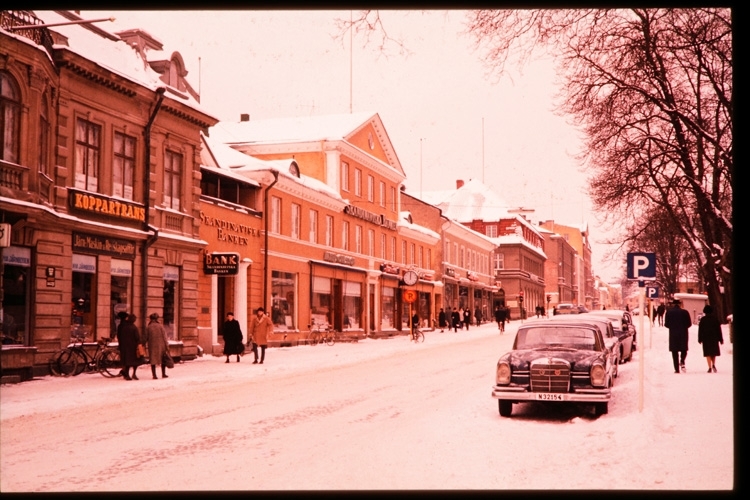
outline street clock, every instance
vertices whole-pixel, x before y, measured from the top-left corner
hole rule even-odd
[[[412,286],[416,284],[418,280],[418,275],[415,271],[411,270],[405,272],[403,276],[403,280],[404,284],[408,286]]]

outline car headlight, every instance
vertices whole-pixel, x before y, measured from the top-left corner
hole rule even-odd
[[[510,365],[506,362],[498,362],[497,366],[496,375],[496,383],[500,385],[506,385],[510,383],[511,379],[511,370]]]
[[[606,371],[604,367],[600,364],[594,364],[591,368],[590,373],[591,385],[594,386],[601,387],[605,386],[606,382]]]

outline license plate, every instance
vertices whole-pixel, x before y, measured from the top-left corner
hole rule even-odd
[[[550,393],[536,393],[536,399],[542,401],[564,401],[565,399],[564,394]]]

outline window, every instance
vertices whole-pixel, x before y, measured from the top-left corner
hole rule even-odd
[[[381,234],[381,257],[384,261],[387,257],[387,237],[385,234]]]
[[[385,207],[386,205],[386,186],[385,182],[381,181],[379,185],[379,200],[380,206]]]
[[[49,177],[51,176],[49,161],[49,136],[50,132],[49,109],[47,94],[45,93],[42,98],[40,113],[39,144],[38,171],[43,174]]]
[[[367,193],[368,201],[370,202],[374,202],[374,180],[373,176],[369,175],[368,174]]]
[[[398,261],[397,260],[396,249],[397,246],[396,237],[391,237],[391,241],[390,260],[394,262]]]
[[[416,245],[413,243],[411,243],[410,246],[410,259],[409,263],[413,265],[416,263],[415,257],[415,253]]]
[[[402,259],[402,264],[407,264],[407,243],[406,241],[402,241],[401,255]]]
[[[458,265],[458,245],[459,244],[455,243],[453,245],[452,264],[454,265]]]
[[[485,227],[485,231],[487,236],[492,238],[497,237],[497,226],[495,225],[489,225]]]
[[[295,322],[294,305],[297,301],[295,292],[296,288],[296,274],[272,270],[271,287],[272,298],[271,315],[274,326],[274,330],[281,331],[295,330]]]
[[[294,239],[300,239],[300,235],[301,229],[300,230],[301,218],[301,205],[292,202],[291,209],[291,237]]]
[[[173,151],[165,150],[164,171],[164,203],[166,207],[176,210],[180,210],[180,206],[182,179],[182,155]]]
[[[422,268],[423,266],[424,251],[424,247],[422,246],[419,247],[418,255],[418,259],[417,263],[418,267]]]
[[[355,195],[361,197],[362,193],[361,192],[362,185],[361,184],[361,177],[362,173],[360,169],[355,168],[354,173],[354,191]]]
[[[495,271],[501,270],[504,269],[504,254],[499,252],[494,254],[494,267]]]
[[[2,141],[0,141],[0,159],[8,162],[15,163],[19,163],[20,125],[20,115],[21,111],[20,92],[14,79],[6,72],[0,70],[0,133],[2,133]]]
[[[122,198],[133,200],[134,190],[135,148],[135,138],[115,131],[114,138],[113,184],[113,195]]]
[[[318,243],[318,212],[315,210],[310,210],[309,215],[310,220],[309,237],[309,242],[314,243]]]
[[[460,267],[465,268],[466,267],[465,250],[464,246],[462,245],[460,249],[459,259],[459,264],[458,264]]]
[[[427,248],[427,257],[426,268],[431,269],[432,267],[432,260],[431,249],[429,248]]]
[[[84,119],[78,118],[76,124],[75,176],[75,187],[94,192],[98,190],[98,184],[100,157],[100,149],[101,127]]]
[[[355,252],[361,254],[362,252],[362,226],[358,225],[355,228]]]
[[[396,203],[396,188],[392,186],[390,189],[391,197],[390,199],[391,203],[391,211],[396,212],[397,208]]]
[[[375,253],[374,249],[375,241],[375,234],[374,230],[370,229],[368,231],[368,255],[373,257]]]
[[[341,186],[343,191],[349,191],[349,164],[345,162],[341,162]]]
[[[333,237],[334,225],[334,221],[333,216],[326,215],[326,236],[325,242],[326,246],[330,247],[334,247]]]
[[[446,238],[445,241],[445,246],[443,258],[443,262],[445,263],[449,263],[451,262],[450,258],[451,250],[450,240]]]
[[[270,229],[272,233],[277,234],[281,234],[281,198],[272,195],[271,200],[271,227]]]
[[[349,249],[349,222],[347,221],[343,221],[342,224],[342,238],[341,247],[344,251]]]

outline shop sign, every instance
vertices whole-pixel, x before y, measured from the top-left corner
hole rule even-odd
[[[471,271],[467,271],[467,277],[470,281],[474,281],[475,282],[479,280],[479,278],[476,273]]]
[[[89,253],[93,253],[118,257],[128,257],[134,260],[136,252],[135,242],[130,240],[126,240],[104,236],[84,233],[72,232],[72,248],[74,252],[79,251]]]
[[[240,245],[248,245],[250,237],[261,237],[261,230],[239,223],[225,220],[210,216],[201,211],[200,214],[201,223],[206,226],[211,227],[215,227],[217,231],[217,241],[223,241]]]
[[[69,205],[71,209],[85,212],[91,214],[104,215],[114,218],[141,222],[145,222],[145,208],[139,204],[120,199],[114,199],[95,193],[79,191],[72,188],[68,188],[69,196]]]
[[[380,266],[380,271],[384,273],[396,275],[400,275],[400,268],[389,263],[382,263]]]
[[[176,282],[179,281],[179,274],[180,268],[176,266],[168,265],[163,266],[163,281],[172,281]]]
[[[445,274],[450,277],[455,277],[455,273],[454,269],[450,268],[445,268]]]
[[[238,253],[206,253],[204,256],[204,273],[208,275],[216,274],[217,275],[234,275],[238,274],[239,268],[240,257]]]
[[[0,247],[6,248],[10,246],[11,240],[11,224],[7,223],[0,223]]]
[[[344,209],[344,213],[381,226],[388,229],[396,230],[397,223],[388,219],[382,214],[377,214],[352,205],[347,205]]]
[[[21,247],[11,246],[4,249],[2,253],[2,261],[4,265],[10,265],[24,267],[30,267],[31,263],[31,250],[27,247]]]
[[[352,266],[356,263],[354,257],[349,256],[328,251],[324,253],[323,259],[328,262],[336,263],[341,264]]]

